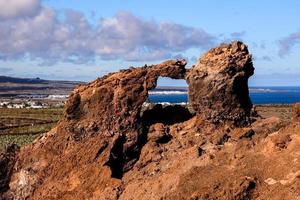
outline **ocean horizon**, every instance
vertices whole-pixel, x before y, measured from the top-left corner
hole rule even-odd
[[[265,86],[263,87],[250,87],[249,90],[250,96],[252,103],[257,104],[290,104],[300,102],[300,86]],[[160,88],[150,91],[149,92],[149,101],[153,103],[166,103],[179,104],[183,104],[188,102],[188,93],[187,88],[183,87],[176,88],[176,87],[171,88],[165,87],[158,87]]]

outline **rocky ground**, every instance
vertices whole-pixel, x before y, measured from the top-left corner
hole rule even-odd
[[[255,105],[255,109],[258,113],[258,114],[264,118],[277,117],[284,122],[290,122],[290,121],[292,117],[293,109],[293,105],[289,104],[281,104],[283,105],[277,104],[271,104],[269,105]]]
[[[89,84],[78,86],[71,95],[65,107],[64,116],[55,128],[43,135],[32,144],[21,148],[12,146],[0,155],[0,190],[2,199],[116,199],[229,199],[237,200],[254,199],[267,200],[300,199],[300,105],[296,104],[291,118],[282,114],[278,117],[258,115],[250,100],[247,82],[254,70],[247,46],[240,42],[221,45],[204,54],[190,70],[185,69],[186,62],[182,60],[167,61],[160,64],[125,70],[102,77]],[[193,112],[185,108],[176,106],[161,107],[157,106],[147,109],[141,109],[147,98],[148,91],[156,87],[156,81],[159,76],[181,79],[186,79],[189,84],[189,99]]]

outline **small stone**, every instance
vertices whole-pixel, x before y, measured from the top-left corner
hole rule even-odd
[[[268,184],[269,185],[273,185],[277,183],[277,181],[272,178],[269,178],[264,181],[264,182]]]

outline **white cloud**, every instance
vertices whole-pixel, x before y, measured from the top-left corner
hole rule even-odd
[[[35,15],[34,14],[39,10],[40,6],[40,1],[38,0],[0,0],[0,19],[2,18],[6,19],[11,18],[22,17]]]
[[[263,55],[261,59],[265,61],[272,61],[271,57],[266,55],[264,57]]]
[[[291,50],[295,45],[300,43],[300,32],[296,32],[291,34],[286,37],[285,37],[280,40],[279,41],[279,50],[278,55],[282,57],[290,53]]]
[[[36,10],[34,15],[18,16],[13,11],[26,6],[11,6],[10,11],[5,14],[2,10],[1,16],[10,16],[10,19],[0,20],[0,38],[5,38],[5,40],[0,40],[0,59],[7,60],[23,59],[25,57],[35,60],[39,60],[44,64],[53,64],[57,62],[87,63],[93,61],[97,58],[110,60],[117,59],[129,61],[148,61],[169,58],[191,48],[207,49],[213,45],[216,38],[199,28],[190,27],[174,23],[159,22],[152,20],[145,20],[134,15],[128,12],[119,12],[114,16],[107,18],[100,19],[96,25],[89,22],[83,13],[71,10],[64,11],[63,17],[58,17],[58,15],[52,8],[40,7],[37,11],[36,8],[40,2],[31,0],[23,0],[32,5],[32,10]],[[17,5],[18,0],[13,0]]]
[[[230,34],[231,38],[234,40],[242,40],[245,35],[246,35],[246,31],[244,30],[245,31],[238,32],[234,32]]]

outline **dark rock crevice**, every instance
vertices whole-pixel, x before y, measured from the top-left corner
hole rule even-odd
[[[107,163],[104,164],[108,166],[109,166],[111,170],[111,177],[121,179],[123,175],[123,170],[125,162],[125,156],[123,152],[123,149],[125,141],[125,137],[124,135],[120,135],[115,141],[111,149],[109,159]]]
[[[13,168],[17,159],[17,154],[19,150],[19,147],[16,145],[10,145],[12,146],[8,146],[4,151],[0,153],[0,200],[1,198],[1,194],[2,194],[8,190],[9,190],[9,185],[11,178],[11,176],[13,172]]]
[[[150,126],[153,124],[157,123],[161,123],[165,125],[172,125],[174,124],[183,122],[188,120],[193,117],[193,113],[192,115],[189,110],[185,106],[177,105],[170,105],[166,106],[159,104],[155,104],[144,110],[141,117],[142,119],[142,123],[146,126]]]

